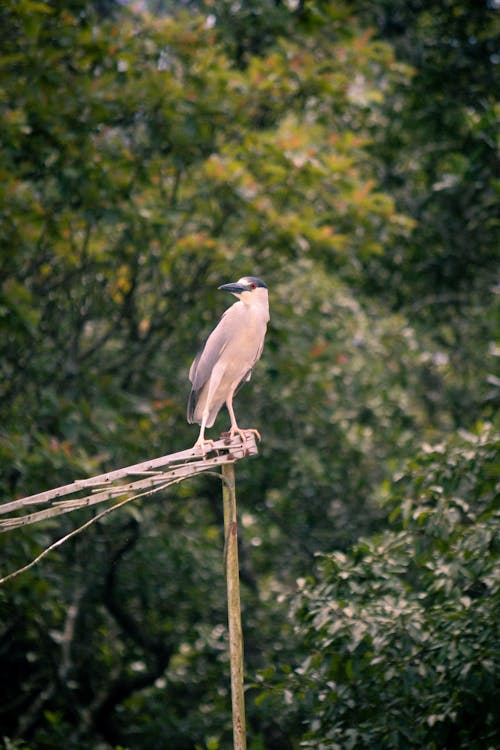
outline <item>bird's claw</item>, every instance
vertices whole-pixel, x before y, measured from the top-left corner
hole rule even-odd
[[[210,449],[214,449],[215,441],[210,439],[201,439],[199,438],[193,446],[193,450],[200,449],[204,459],[206,456],[207,450],[207,446],[210,446]]]
[[[262,440],[260,432],[257,429],[253,428],[249,428],[245,430],[237,430],[238,434],[241,436],[243,441],[245,442],[247,438],[246,437],[247,433],[252,433],[259,442]]]
[[[248,437],[248,433],[252,433],[258,441],[261,441],[261,436],[258,430],[251,428],[245,429],[241,429],[238,427],[233,427],[227,432],[223,433],[223,437],[229,438],[229,440],[233,439],[238,434],[245,450],[247,445]]]

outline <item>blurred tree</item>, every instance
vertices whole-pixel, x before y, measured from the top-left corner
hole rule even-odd
[[[413,231],[388,253],[371,259],[365,269],[366,292],[378,296],[382,292],[388,303],[411,319],[419,335],[422,330],[433,337],[431,348],[440,350],[449,361],[447,397],[455,428],[464,425],[464,416],[483,414],[489,420],[497,413],[500,400],[499,382],[495,375],[498,331],[498,287],[495,282],[499,272],[498,189],[498,159],[496,125],[498,118],[498,13],[492,2],[391,2],[366,3],[360,0],[348,3],[359,18],[373,27],[376,36],[392,44],[397,59],[413,68],[411,86],[405,80],[384,98],[385,113],[373,134],[371,150],[372,164],[379,163],[378,180],[393,198],[398,209],[414,219]]]
[[[196,438],[184,419],[188,367],[195,351],[228,301],[216,296],[216,286],[249,272],[264,276],[271,289],[272,322],[262,362],[236,408],[243,425],[258,425],[265,437],[259,460],[239,464],[247,670],[290,664],[295,646],[286,604],[296,577],[313,572],[316,550],[345,549],[385,521],[379,503],[386,478],[422,443],[493,414],[493,337],[488,298],[477,296],[466,327],[462,318],[436,333],[408,305],[411,274],[419,271],[415,240],[419,216],[403,212],[381,165],[394,159],[396,143],[384,153],[385,102],[405,108],[410,71],[340,3],[275,3],[275,15],[259,12],[269,4],[240,5],[239,52],[231,24],[238,5],[207,4],[203,18],[187,2],[160,19],[117,5],[102,19],[102,5],[22,0],[1,5],[0,250],[0,485],[4,497],[20,496],[186,446]],[[33,747],[87,748],[93,746],[224,748],[230,737],[224,598],[222,589],[220,486],[207,476],[111,518],[0,591],[2,668],[16,677],[0,701],[5,736],[25,739]],[[0,538],[5,572],[17,568],[70,528],[70,518]],[[281,717],[251,702],[249,718],[252,750],[293,747],[299,735]],[[405,249],[404,277],[393,272],[392,259]],[[245,13],[258,14],[259,29],[245,25]],[[400,153],[413,136],[409,124]],[[419,292],[414,303],[429,307]],[[224,413],[214,429],[227,425]]]
[[[381,146],[383,182],[397,198],[402,208],[416,219],[414,235],[404,254],[394,258],[406,283],[397,290],[400,295],[420,293],[432,306],[436,293],[440,299],[433,304],[436,317],[453,302],[451,309],[458,309],[460,299],[468,301],[468,292],[479,284],[483,290],[490,286],[491,274],[498,270],[498,223],[495,211],[498,190],[497,177],[498,160],[495,132],[498,105],[497,10],[489,0],[453,2],[389,2],[365,3],[361,0],[354,0],[351,5],[359,16],[374,26],[380,37],[392,43],[398,58],[413,66],[414,75],[395,117],[391,100],[387,99],[386,133]]]

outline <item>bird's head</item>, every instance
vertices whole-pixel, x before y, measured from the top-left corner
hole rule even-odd
[[[267,299],[267,285],[259,278],[250,276],[246,276],[239,279],[237,282],[225,284],[218,287],[218,289],[230,292],[247,304],[251,304],[263,298]]]

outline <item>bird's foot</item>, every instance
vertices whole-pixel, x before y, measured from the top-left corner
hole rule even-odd
[[[235,435],[239,435],[245,448],[248,438],[248,433],[252,433],[258,441],[261,441],[261,436],[258,430],[251,428],[246,429],[242,429],[236,426],[231,428],[226,434],[231,440]]]
[[[215,442],[210,439],[201,438],[199,437],[193,446],[193,450],[200,449],[203,458],[207,457],[206,456],[207,450],[214,448]]]

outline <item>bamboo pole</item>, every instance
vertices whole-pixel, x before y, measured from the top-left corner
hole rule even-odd
[[[223,496],[225,547],[225,561],[227,588],[230,662],[233,728],[233,744],[234,750],[246,750],[245,706],[244,701],[243,678],[243,638],[241,620],[239,577],[237,519],[235,479],[234,464],[224,464],[221,468],[223,480]]]
[[[92,524],[131,501],[152,494],[200,473],[208,471],[217,466],[232,466],[235,461],[258,454],[254,431],[248,429],[243,436],[225,433],[216,441],[211,441],[203,447],[195,446],[187,450],[146,461],[89,478],[74,481],[70,484],[11,501],[0,503],[0,515],[12,512],[17,514],[32,506],[47,506],[41,510],[0,518],[0,533],[14,530],[23,526],[101,503],[115,501],[112,505],[48,546],[30,562],[18,569],[0,578],[0,585],[34,566],[51,551],[87,528]],[[228,501],[228,518],[236,519],[234,492],[234,469],[224,482],[230,482],[233,489]],[[237,546],[231,546],[232,553],[236,551],[236,581],[239,585]],[[239,616],[239,589],[237,589],[237,611]],[[236,748],[244,750],[246,745],[240,743]],[[241,715],[244,736],[244,710]],[[61,500],[77,493],[81,496]],[[239,631],[241,641],[241,621]]]

